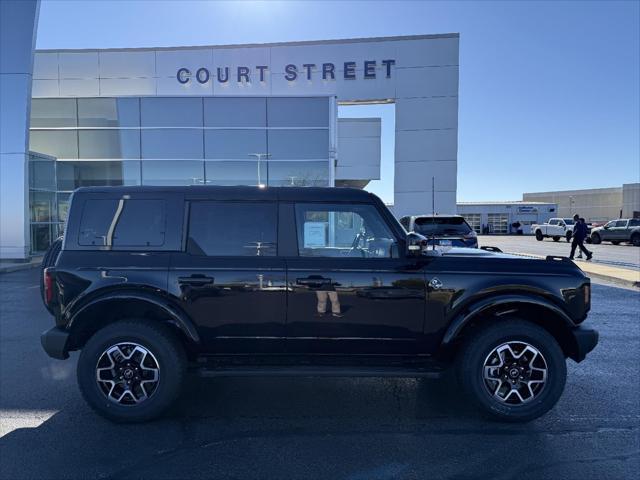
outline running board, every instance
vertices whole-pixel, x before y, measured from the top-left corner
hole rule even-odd
[[[410,378],[425,378],[434,379],[441,378],[444,373],[444,369],[423,369],[391,367],[366,367],[312,366],[292,366],[288,367],[278,366],[226,366],[222,368],[198,368],[194,370],[195,374],[202,377],[387,377]]]

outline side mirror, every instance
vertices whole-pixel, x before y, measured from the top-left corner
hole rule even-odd
[[[421,256],[428,246],[428,242],[426,237],[415,232],[409,232],[406,238],[406,255],[409,257],[417,257]]]
[[[606,230],[608,230],[610,227],[607,225],[606,224],[603,228]]]

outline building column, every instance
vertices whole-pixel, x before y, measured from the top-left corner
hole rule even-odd
[[[30,245],[29,220],[28,145],[33,57],[40,0],[0,0],[0,260],[25,260],[29,258]]]

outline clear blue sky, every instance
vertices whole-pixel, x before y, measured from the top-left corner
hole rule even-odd
[[[458,199],[464,201],[519,199],[524,191],[606,187],[640,181],[640,2],[462,2],[309,2],[101,1],[42,1],[37,42],[38,48],[80,48],[135,47],[249,43],[376,36],[460,32],[460,82]],[[366,114],[383,116],[383,179],[371,187],[387,201],[392,200],[393,110],[369,108]],[[350,109],[340,112],[351,115]]]

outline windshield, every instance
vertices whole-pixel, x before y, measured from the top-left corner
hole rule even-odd
[[[574,224],[574,220],[571,218],[566,218],[562,220],[564,221],[566,225],[572,225]]]
[[[415,219],[414,229],[416,232],[426,236],[429,235],[465,235],[470,233],[472,229],[462,217],[420,217]]]

